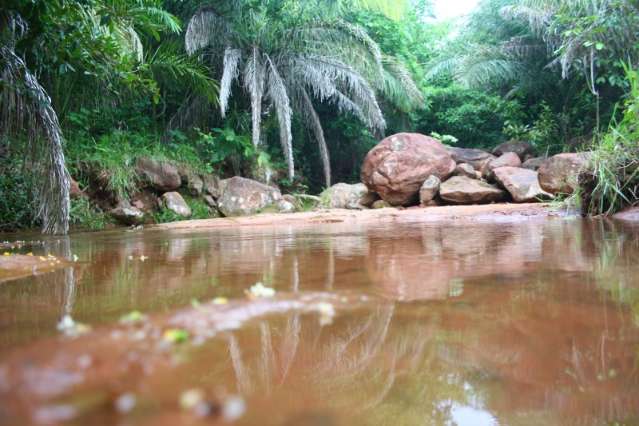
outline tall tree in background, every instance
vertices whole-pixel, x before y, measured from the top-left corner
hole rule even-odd
[[[332,1],[265,0],[253,2],[224,1],[201,7],[190,20],[186,33],[186,50],[192,54],[199,53],[204,59],[221,64],[220,108],[223,117],[226,112],[234,83],[238,80],[250,99],[252,119],[252,138],[255,146],[260,145],[264,100],[274,110],[279,124],[280,142],[286,158],[289,179],[293,179],[295,171],[292,143],[292,118],[295,111],[317,141],[323,165],[325,184],[330,187],[331,179],[330,160],[323,129],[313,102],[330,103],[343,113],[352,113],[376,133],[382,134],[387,126],[377,98],[377,93],[387,94],[390,99],[407,99],[416,103],[421,102],[421,95],[408,73],[398,61],[383,56],[378,46],[361,27],[343,21],[336,12],[343,3]]]

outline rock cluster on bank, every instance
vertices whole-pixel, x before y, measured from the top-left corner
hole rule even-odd
[[[431,137],[413,133],[401,133],[386,138],[368,153],[363,164],[361,178],[372,197],[378,196],[388,206],[408,206],[419,205],[426,206],[448,204],[484,204],[503,201],[523,203],[548,200],[559,194],[568,195],[575,191],[578,173],[588,164],[588,155],[584,153],[576,154],[561,154],[548,158],[536,157],[532,144],[521,141],[510,141],[497,146],[491,153],[484,150],[448,147]]]

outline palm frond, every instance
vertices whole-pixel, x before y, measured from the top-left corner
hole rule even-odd
[[[231,32],[227,21],[212,10],[207,8],[198,10],[190,20],[187,26],[185,37],[185,46],[188,54],[192,54],[199,50],[208,46],[213,43],[222,45],[226,45],[226,39]]]
[[[288,94],[284,82],[277,69],[270,57],[266,56],[266,61],[268,64],[268,76],[267,80],[268,90],[268,96],[276,110],[280,129],[280,142],[287,161],[288,172],[288,176],[291,181],[294,177],[294,162],[292,146],[292,136],[291,125],[292,111]]]
[[[232,84],[238,77],[238,69],[241,58],[241,51],[238,49],[226,48],[223,60],[223,71],[220,83],[220,101],[219,99],[221,114],[224,119],[228,105],[228,101],[230,97]]]
[[[266,72],[261,52],[254,45],[249,59],[246,64],[243,76],[244,84],[250,94],[252,115],[252,139],[254,147],[260,145],[262,103]]]
[[[331,187],[331,169],[329,152],[324,133],[319,116],[314,107],[311,98],[306,90],[302,88],[301,92],[299,105],[303,120],[311,129],[318,144],[322,163],[326,188]]]

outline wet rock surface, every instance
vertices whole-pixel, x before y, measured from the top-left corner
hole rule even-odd
[[[420,202],[421,205],[424,206],[428,205],[437,195],[439,191],[441,183],[440,179],[438,177],[431,175],[424,182],[421,187],[419,192]]]

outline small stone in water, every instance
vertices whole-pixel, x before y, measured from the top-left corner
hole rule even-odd
[[[136,404],[136,396],[132,393],[125,393],[117,398],[115,402],[115,406],[116,410],[120,413],[128,413],[134,409]]]
[[[275,294],[275,290],[272,288],[266,287],[260,282],[258,282],[249,289],[247,293],[248,297],[259,298],[272,298]]]
[[[177,344],[178,343],[182,343],[187,341],[189,337],[189,333],[185,330],[179,329],[169,329],[164,332],[163,337],[164,341]]]
[[[232,396],[225,401],[222,410],[222,414],[225,420],[230,422],[237,420],[242,417],[246,409],[246,405],[244,399],[238,396]]]
[[[204,402],[205,396],[204,392],[199,389],[191,389],[186,391],[181,394],[179,403],[181,408],[184,410],[191,410],[195,408],[200,403]]]
[[[224,297],[218,297],[214,299],[213,300],[213,304],[216,305],[223,305],[228,303],[228,299]]]

